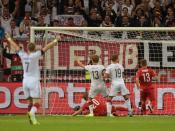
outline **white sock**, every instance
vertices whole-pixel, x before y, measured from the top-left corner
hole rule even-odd
[[[107,102],[106,104],[107,108],[107,115],[110,115],[111,113],[112,107],[112,103],[111,102]]]
[[[128,109],[128,112],[131,113],[132,113],[132,111],[130,99],[127,99],[125,102]]]
[[[33,105],[30,111],[31,114],[34,115],[35,115],[36,111],[37,113],[37,108],[34,106]]]
[[[89,105],[89,108],[90,114],[93,114],[93,104]]]

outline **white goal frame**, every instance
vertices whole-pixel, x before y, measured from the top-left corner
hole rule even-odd
[[[136,31],[145,32],[143,31],[150,32],[148,31],[157,32],[175,32],[175,27],[30,27],[30,42],[35,42],[35,31],[45,31],[47,33],[49,31],[57,32],[61,31],[59,32],[70,31],[113,31],[120,32],[118,31],[125,32],[132,32]],[[166,44],[170,43],[172,43],[170,44],[175,43],[175,37],[174,35],[173,39],[166,39],[154,40],[156,39],[151,40],[147,40],[143,39],[144,40],[137,38],[139,39],[134,39],[133,41],[153,42],[157,42],[168,43]],[[122,39],[118,40],[124,42],[130,41],[131,43],[132,39],[123,39],[121,40]],[[45,114],[45,111],[43,111],[43,114]],[[47,43],[46,41],[45,43]],[[44,82],[45,84],[45,81]],[[43,105],[44,107],[44,104]]]

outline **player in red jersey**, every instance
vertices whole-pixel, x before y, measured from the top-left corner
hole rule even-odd
[[[149,108],[152,114],[153,110],[153,108],[155,104],[155,89],[152,83],[152,81],[154,81],[158,79],[157,75],[153,69],[147,67],[147,61],[144,59],[140,61],[141,68],[137,71],[136,76],[136,84],[137,86],[140,90],[141,107],[141,112],[142,114],[146,114],[146,103],[147,99],[149,99],[152,105],[153,106],[149,106]]]
[[[106,103],[102,101],[96,99],[92,99],[93,105],[93,110],[94,116],[107,116],[107,114]],[[88,96],[86,92],[83,98],[86,101],[82,107],[78,106],[74,108],[75,112],[71,115],[73,116],[80,115],[85,115],[89,114],[90,110],[89,112],[89,105],[88,100],[87,102]],[[112,112],[113,116],[127,116],[128,109],[124,107],[112,107]]]

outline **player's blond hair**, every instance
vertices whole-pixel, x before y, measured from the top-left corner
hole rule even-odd
[[[115,54],[111,56],[111,60],[112,62],[116,62],[118,59],[118,55]]]
[[[141,61],[140,59],[140,65],[143,66],[147,66],[147,60],[146,59],[142,59]]]
[[[28,50],[31,52],[35,51],[35,47],[36,47],[34,43],[29,43],[28,46]]]
[[[98,63],[99,61],[99,56],[97,55],[93,55],[92,58],[93,63]]]

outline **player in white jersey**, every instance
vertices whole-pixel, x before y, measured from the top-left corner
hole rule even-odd
[[[107,97],[108,93],[107,94],[107,89],[106,87],[103,79],[105,68],[103,65],[100,65],[98,64],[99,60],[99,56],[95,55],[93,55],[92,58],[92,65],[86,65],[86,66],[81,62],[77,59],[77,62],[79,66],[89,71],[90,73],[91,81],[91,85],[88,96],[89,98],[88,102],[89,104],[89,109],[90,113],[89,116],[94,116],[93,111],[93,104],[92,100],[96,95],[100,93],[101,94],[105,97]]]
[[[109,96],[107,100],[107,112],[108,116],[112,116],[111,112],[112,108],[112,98],[117,95],[116,94],[120,92],[123,97],[124,97],[126,105],[127,105],[128,111],[128,115],[131,116],[132,116],[131,102],[130,101],[129,94],[130,94],[128,89],[126,88],[123,78],[123,74],[124,70],[123,66],[118,63],[118,57],[117,55],[113,55],[111,58],[112,63],[106,68],[105,77],[107,78],[111,78],[111,87],[109,92]]]
[[[24,70],[23,77],[23,88],[24,94],[26,98],[29,102],[28,109],[28,113],[29,119],[31,124],[35,125],[39,124],[37,120],[36,119],[35,115],[40,105],[41,90],[40,83],[40,76],[39,61],[40,57],[49,49],[53,47],[57,43],[60,38],[61,37],[58,37],[54,40],[46,45],[45,47],[40,50],[36,50],[35,48],[35,44],[33,43],[29,43],[27,48],[28,50],[27,52],[23,51],[13,40],[7,33],[6,38],[10,44],[14,47],[21,59],[23,67],[23,72]]]

